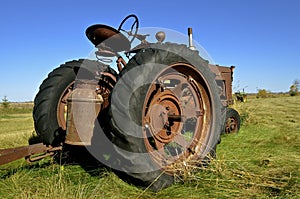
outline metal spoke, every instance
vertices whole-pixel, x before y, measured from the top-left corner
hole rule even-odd
[[[183,109],[183,114],[185,119],[193,118],[197,118],[198,116],[202,114],[202,111],[199,110],[195,107],[187,107]]]
[[[176,86],[175,88],[171,90],[174,95],[178,98],[180,99],[182,97],[181,93],[182,95],[182,88],[184,84],[185,83],[181,82],[177,85]]]
[[[184,138],[182,135],[183,134],[178,134],[173,138],[175,139],[173,139],[175,143],[179,144],[181,146],[185,149],[189,146],[189,144]]]

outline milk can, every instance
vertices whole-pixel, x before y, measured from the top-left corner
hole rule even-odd
[[[103,103],[103,99],[101,95],[96,93],[96,90],[99,83],[95,80],[76,80],[74,87],[75,87],[70,95],[67,100],[67,133],[65,143],[72,145],[80,145],[82,146],[91,145],[91,141],[94,131],[95,122],[97,122],[97,117],[99,113],[101,108],[101,104]]]

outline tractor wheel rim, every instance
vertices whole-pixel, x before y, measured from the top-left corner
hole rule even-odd
[[[169,174],[174,174],[174,168],[183,163],[190,161],[196,161],[200,152],[202,147],[202,143],[210,129],[211,103],[207,87],[198,82],[204,81],[200,73],[191,65],[182,63],[169,66],[159,74],[148,91],[144,105],[142,121],[145,145],[147,150],[154,161]]]
[[[228,118],[226,125],[225,131],[227,132],[225,133],[230,133],[237,132],[238,128],[238,125],[236,119],[233,117],[229,117],[231,118]]]
[[[60,127],[64,130],[66,130],[66,126],[67,108],[67,100],[73,89],[75,81],[74,81],[72,82],[71,82],[63,92],[63,93],[60,98],[58,102],[57,116],[58,122],[59,127]]]

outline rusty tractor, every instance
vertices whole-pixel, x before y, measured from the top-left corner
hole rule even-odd
[[[33,116],[35,129],[42,143],[11,149],[0,150],[0,165],[23,157],[32,162],[66,149],[72,150],[72,146],[83,146],[98,161],[102,164],[109,167],[126,180],[138,185],[150,188],[154,190],[159,190],[174,183],[175,176],[180,177],[208,163],[210,158],[214,158],[217,145],[223,132],[229,133],[237,131],[240,125],[239,114],[233,109],[227,107],[233,103],[232,94],[232,83],[234,66],[229,67],[213,65],[201,57],[193,45],[192,28],[188,29],[189,45],[165,42],[166,32],[158,31],[155,35],[157,42],[151,43],[146,40],[149,34],[139,34],[139,21],[136,15],[129,15],[121,23],[117,29],[101,24],[92,25],[86,29],[86,36],[96,47],[95,54],[98,60],[82,59],[68,62],[53,70],[42,83],[34,100]],[[115,57],[118,73],[109,64]],[[130,23],[130,30],[126,32],[124,25]],[[136,46],[132,47],[134,40],[139,42]]]

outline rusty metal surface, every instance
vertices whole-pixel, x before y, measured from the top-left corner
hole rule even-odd
[[[87,38],[97,47],[105,49],[103,50],[111,49],[110,51],[118,52],[122,51],[126,51],[130,50],[131,46],[130,41],[121,33],[117,30],[109,26],[104,25],[100,24],[96,24],[87,28],[86,33]]]
[[[98,81],[92,80],[76,80],[75,88],[70,95],[68,99],[67,128],[67,134],[66,138],[65,143],[72,145],[91,145],[91,139],[93,135],[94,124],[100,111],[103,100],[102,96],[96,92],[98,87]]]
[[[106,72],[101,72],[101,73],[100,77],[98,81],[97,94],[101,95],[104,101],[101,108],[107,108],[109,104],[109,100],[108,100],[110,92],[117,81],[115,76],[113,74]],[[65,90],[58,104],[57,115],[59,126],[65,131],[67,127],[66,123],[67,117],[67,100],[74,88],[74,83],[76,82],[72,82]]]
[[[209,64],[209,67],[213,73],[215,73],[216,76],[215,79],[220,89],[220,97],[223,105],[226,106],[233,104],[232,91],[233,71],[234,73],[235,66],[228,67],[216,65],[213,65]]]
[[[233,117],[229,117],[231,118],[228,118],[225,124],[226,125],[225,128],[225,132],[228,133],[236,133],[238,130],[238,124],[235,118]]]
[[[112,90],[117,81],[116,76],[115,76],[112,74],[107,72],[103,72],[101,73],[101,77],[99,80],[98,85],[96,90],[97,94],[101,95],[103,99],[103,103],[101,104],[101,108],[100,112],[105,109],[109,106],[109,97]]]
[[[59,100],[59,102],[57,112],[57,117],[59,126],[64,130],[66,130],[66,122],[67,104],[67,100],[72,91],[74,86],[74,82],[72,82],[65,90],[63,93],[63,94]]]
[[[28,157],[35,154],[45,153],[50,152],[48,151],[52,149],[52,147],[48,147],[42,143],[40,143],[36,144],[27,146],[12,148],[8,149],[4,149],[0,150],[0,165],[1,165],[17,160],[21,158]],[[61,150],[58,148],[56,148],[56,150]]]
[[[48,147],[46,151],[38,152],[37,150],[35,153],[25,157],[25,158],[28,163],[32,163],[36,161],[38,161],[46,157],[48,157],[54,155],[56,151],[60,151],[62,150],[62,146],[57,146],[59,147]],[[39,155],[36,155],[37,154]]]
[[[117,64],[118,70],[120,73],[121,71],[126,65],[126,63],[124,59],[120,56],[119,56],[117,60]]]
[[[195,152],[201,148],[201,144],[209,130],[211,114],[210,99],[207,94],[207,88],[205,86],[198,83],[200,76],[193,66],[186,64],[175,64],[170,67],[170,73],[165,72],[153,82],[153,86],[148,91],[144,105],[143,118],[142,123],[144,131],[144,137],[145,145],[151,156],[156,163],[167,170],[171,171],[171,162],[178,162],[192,157]],[[154,82],[160,82],[159,86]]]

